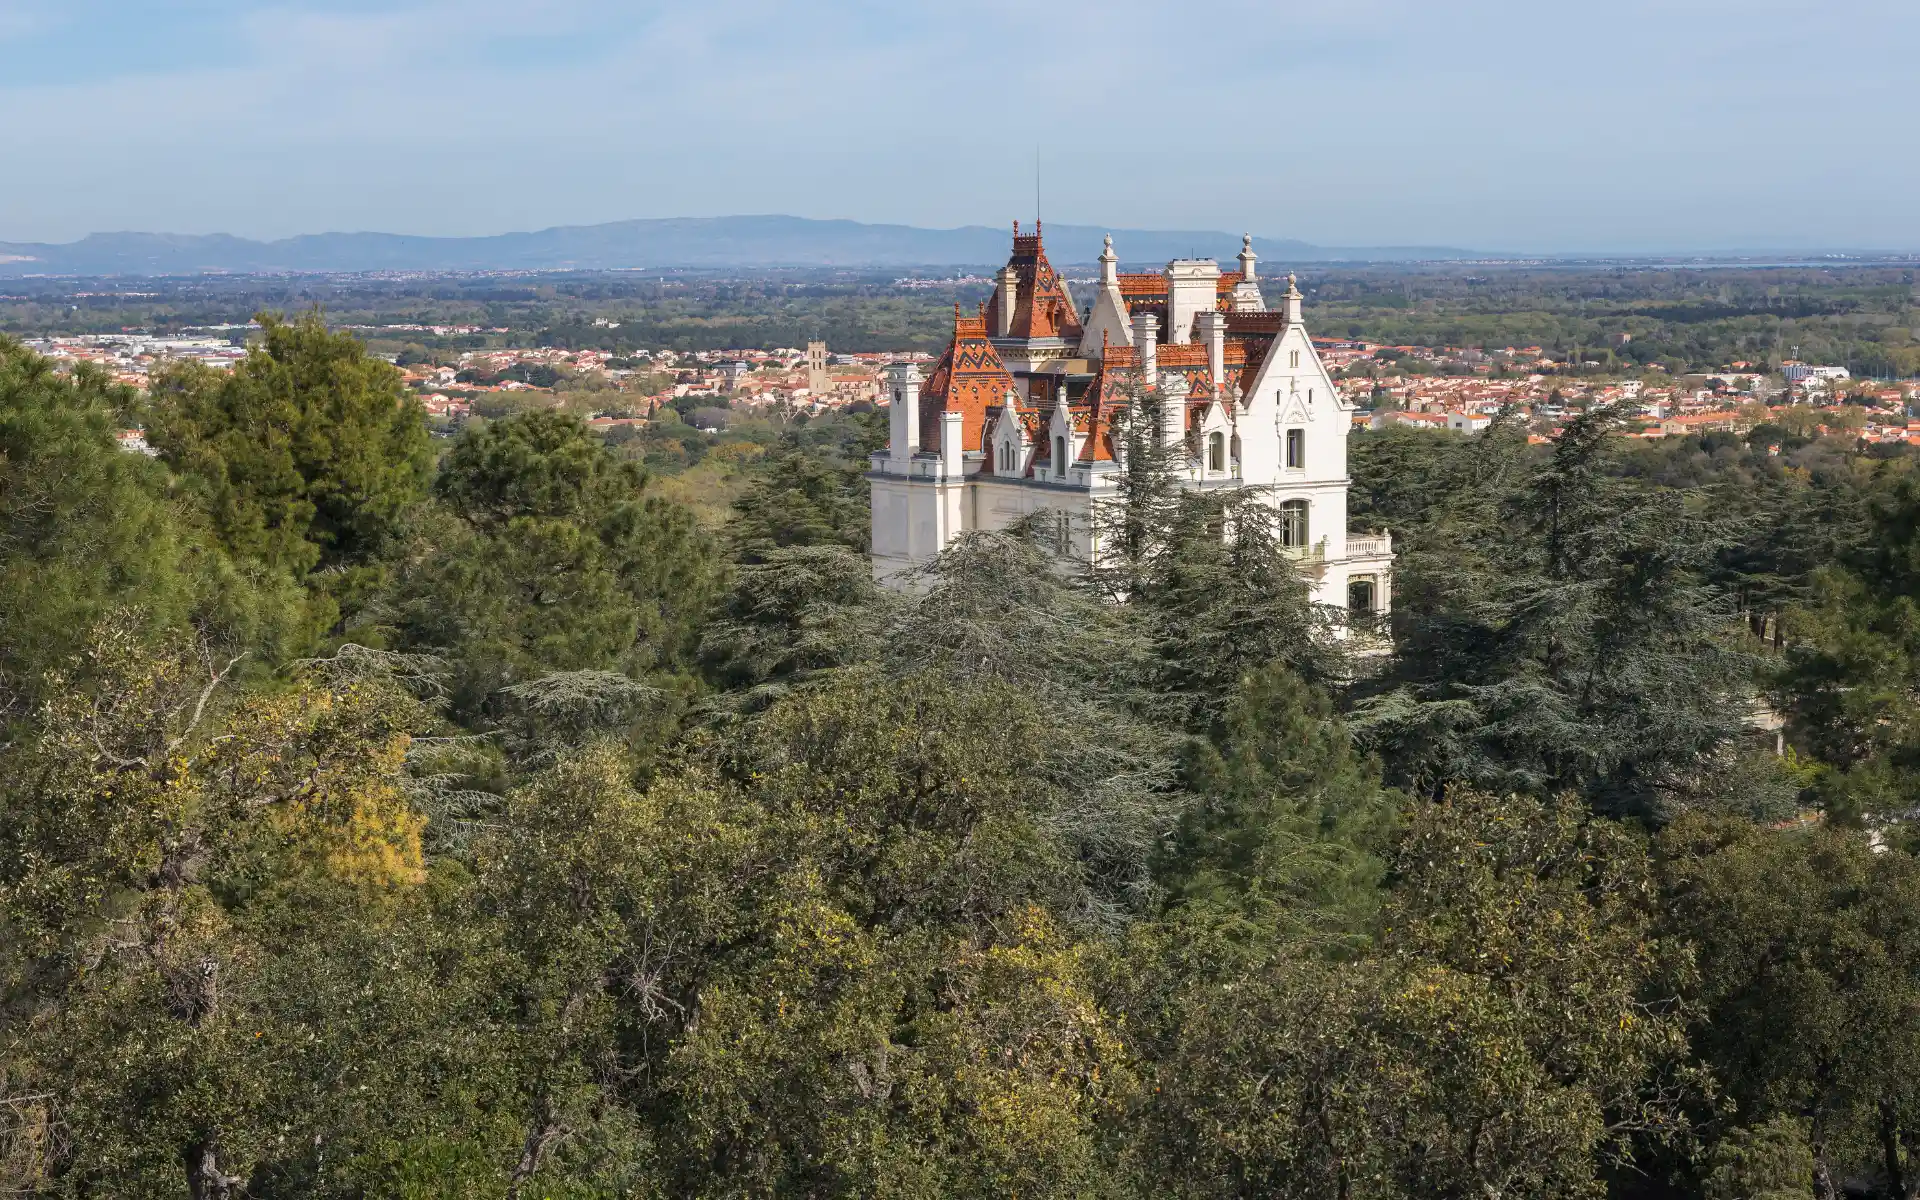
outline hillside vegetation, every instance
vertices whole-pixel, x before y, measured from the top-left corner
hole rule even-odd
[[[1920,1196],[1920,613],[1920,482],[1907,455],[1800,438],[1778,456],[1725,434],[1628,448],[1611,409],[1582,413],[1547,447],[1502,424],[1473,439],[1399,429],[1353,437],[1354,523],[1392,530],[1398,554],[1390,630],[1317,609],[1258,496],[1177,490],[1136,419],[1106,563],[1064,571],[1037,530],[965,537],[906,595],[873,587],[860,459],[874,415],[784,431],[729,466],[729,520],[702,520],[680,491],[561,411],[524,411],[435,446],[395,371],[316,317],[275,321],[235,372],[171,371],[145,397],[0,343],[0,1192],[45,1197],[1288,1197],[1353,1200]],[[159,456],[123,452],[115,431],[139,424]]]

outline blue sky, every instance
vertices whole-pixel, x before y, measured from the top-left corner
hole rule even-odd
[[[69,240],[91,231],[129,229],[271,237],[338,229],[467,235],[637,217],[776,212],[944,226],[1030,217],[1037,146],[1046,218],[1119,227],[1247,229],[1331,245],[1440,244],[1507,251],[1850,247],[1920,249],[1919,2],[1904,0],[1124,0],[1016,3],[1011,0],[684,0],[670,4],[575,0],[0,0],[0,108],[8,138],[0,179],[0,240]]]

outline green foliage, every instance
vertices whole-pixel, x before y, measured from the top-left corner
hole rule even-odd
[[[1349,472],[1353,481],[1348,493],[1349,520],[1358,528],[1387,527],[1401,533],[1421,523],[1454,483],[1454,475],[1475,455],[1475,442],[1448,431],[1393,425],[1377,430],[1356,429],[1350,437],[1348,447]]]
[[[1617,827],[1587,816],[1577,802],[1549,804],[1456,791],[1447,805],[1421,805],[1410,812],[1396,867],[1405,880],[1385,915],[1382,953],[1342,963],[1278,950],[1223,974],[1201,971],[1179,1000],[1180,1025],[1157,1064],[1141,1159],[1151,1193],[1181,1196],[1599,1196],[1599,1162],[1623,1150],[1630,1132],[1665,1138],[1680,1125],[1674,1097],[1656,1084],[1685,1049],[1681,1023],[1653,1001],[1664,994],[1646,855]]]
[[[1814,1160],[1799,1122],[1788,1118],[1775,1118],[1756,1127],[1733,1129],[1714,1147],[1709,1162],[1710,1170],[1703,1188],[1704,1200],[1803,1200],[1811,1194],[1810,1182],[1814,1175]]]
[[[830,544],[768,549],[754,555],[761,560],[736,567],[732,584],[702,636],[701,654],[718,684],[755,705],[824,671],[877,657],[887,602],[874,583],[870,561],[840,546]]]
[[[1359,434],[1353,511],[1397,535],[1397,624],[1390,658],[1344,655],[1338,615],[1319,614],[1261,496],[1177,487],[1150,392],[1133,397],[1115,428],[1127,461],[1093,531],[1118,553],[1081,571],[1048,521],[962,537],[900,593],[873,585],[858,464],[875,425],[845,417],[703,435],[663,421],[615,449],[567,414],[536,410],[468,431],[422,503],[407,413],[383,368],[312,320],[281,326],[235,376],[172,375],[154,399],[161,463],[120,452],[112,437],[133,397],[0,345],[0,678],[13,705],[0,749],[0,1191],[203,1198],[821,1196],[1547,1197],[1920,1195],[1920,869],[1915,869],[1912,606],[1919,499],[1907,470],[1812,440],[1777,457],[1723,438],[1628,446],[1593,412],[1541,449],[1504,424],[1481,438]],[[1747,753],[1735,737],[1762,682],[1789,716],[1787,756]],[[346,604],[332,657],[285,662],[303,584],[316,622]],[[682,500],[733,506],[731,529],[704,532]],[[554,339],[618,334],[556,315]]]
[[[434,482],[434,493],[453,511],[479,530],[498,530],[517,518],[539,518],[587,524],[633,503],[647,482],[645,472],[636,464],[613,457],[580,419],[551,410],[536,410],[487,425],[462,437],[447,455]]]
[[[1707,578],[1717,537],[1713,524],[1690,513],[1679,496],[1626,481],[1607,470],[1619,414],[1600,408],[1573,420],[1544,462],[1527,462],[1516,436],[1492,429],[1455,462],[1444,513],[1408,542],[1395,579],[1394,654],[1389,667],[1366,685],[1356,725],[1387,758],[1395,781],[1435,795],[1451,780],[1544,793],[1574,789],[1608,812],[1650,815],[1697,800],[1706,768],[1738,737],[1752,692],[1750,664],[1729,637],[1733,606]]]
[[[734,504],[736,515],[728,530],[741,562],[762,562],[773,550],[838,544],[861,553],[867,549],[871,530],[867,491],[860,468],[835,466],[796,450],[776,456],[750,490]]]
[[[1821,784],[1828,806],[1845,817],[1890,816],[1910,810],[1920,798],[1914,770],[1920,767],[1920,609],[1915,608],[1916,584],[1920,584],[1920,480],[1901,470],[1876,479],[1867,494],[1868,530],[1859,547],[1815,574],[1810,596],[1786,618],[1794,639],[1773,677],[1773,690],[1789,716],[1792,735],[1835,771]]]
[[[1155,535],[1156,550],[1131,599],[1147,613],[1160,662],[1160,686],[1187,706],[1191,726],[1204,729],[1217,720],[1239,685],[1254,673],[1279,663],[1313,685],[1324,687],[1345,679],[1350,672],[1341,645],[1334,637],[1334,619],[1311,604],[1306,582],[1280,543],[1278,511],[1268,498],[1250,489],[1204,493],[1183,492],[1172,506],[1166,528]]]
[[[373,611],[403,648],[445,653],[452,667],[452,711],[464,720],[500,714],[499,691],[557,671],[609,670],[634,676],[676,671],[687,663],[718,580],[711,542],[682,507],[645,494],[645,472],[609,452],[577,418],[538,411],[495,423],[465,436],[447,456],[434,488],[442,506],[421,515],[390,590]]]
[[[1398,806],[1398,795],[1381,787],[1376,766],[1358,757],[1327,699],[1280,666],[1272,666],[1246,677],[1223,716],[1217,738],[1196,743],[1187,772],[1196,801],[1162,870],[1177,904],[1240,912],[1261,939],[1357,938],[1372,929]]]
[[[233,554],[302,576],[315,568],[365,566],[389,545],[405,509],[422,495],[432,466],[423,414],[404,391],[398,371],[369,355],[352,335],[330,333],[315,312],[290,323],[263,315],[264,341],[228,375],[191,367],[164,374],[154,382],[149,433],[162,458],[204,490],[214,529]]]
[[[1903,1198],[1920,1180],[1920,941],[1920,864],[1906,851],[1878,846],[1859,831],[1818,826],[1779,832],[1742,824],[1686,821],[1667,832],[1663,841],[1671,923],[1697,949],[1699,1019],[1692,1039],[1702,1057],[1717,1069],[1745,1121],[1805,1116],[1814,1155],[1823,1164],[1875,1159]]]
[[[48,698],[47,673],[67,668],[85,649],[92,629],[116,614],[148,637],[166,638],[194,626],[227,653],[274,646],[292,623],[292,597],[281,581],[246,564],[235,565],[211,545],[194,512],[176,503],[164,468],[146,457],[121,450],[115,438],[135,399],[88,367],[63,376],[48,361],[0,340],[0,718],[17,721]]]
[[[403,768],[408,731],[421,717],[404,696],[373,682],[335,690],[309,683],[228,706],[218,694],[224,676],[199,657],[154,656],[123,629],[97,629],[91,654],[98,687],[54,702],[36,733],[5,748],[5,798],[0,809],[0,1036],[9,1084],[45,1097],[72,1150],[57,1166],[60,1190],[128,1195],[227,1195],[275,1160],[291,1169],[323,1138],[357,1138],[363,1086],[388,1087],[411,1045],[407,990],[422,983],[397,955],[399,914],[423,879],[419,819],[408,802]],[[366,995],[386,964],[397,968],[367,1005],[348,998]],[[395,1122],[412,1114],[406,1104],[382,1104]],[[54,1175],[12,1183],[48,1189]]]

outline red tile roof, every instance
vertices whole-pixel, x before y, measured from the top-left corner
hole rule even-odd
[[[964,317],[956,304],[953,338],[921,391],[921,445],[933,451],[940,447],[940,414],[954,410],[963,414],[962,447],[967,448],[980,446],[984,435],[986,409],[1003,405],[1007,392],[1014,387],[1014,380],[987,337],[987,325],[985,317]]]
[[[1017,283],[1014,307],[1008,336],[1023,338],[1059,337],[1076,340],[1083,332],[1078,316],[1068,298],[1063,282],[1046,257],[1038,221],[1033,235],[1021,236],[1015,222],[1013,252],[1007,264],[1016,274]],[[986,305],[985,315],[989,328],[999,328],[999,292],[997,287]]]

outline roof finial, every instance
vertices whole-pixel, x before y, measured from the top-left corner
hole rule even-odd
[[[1016,219],[1012,222],[1013,228],[1013,233],[1016,238],[1020,236],[1020,222]]]

